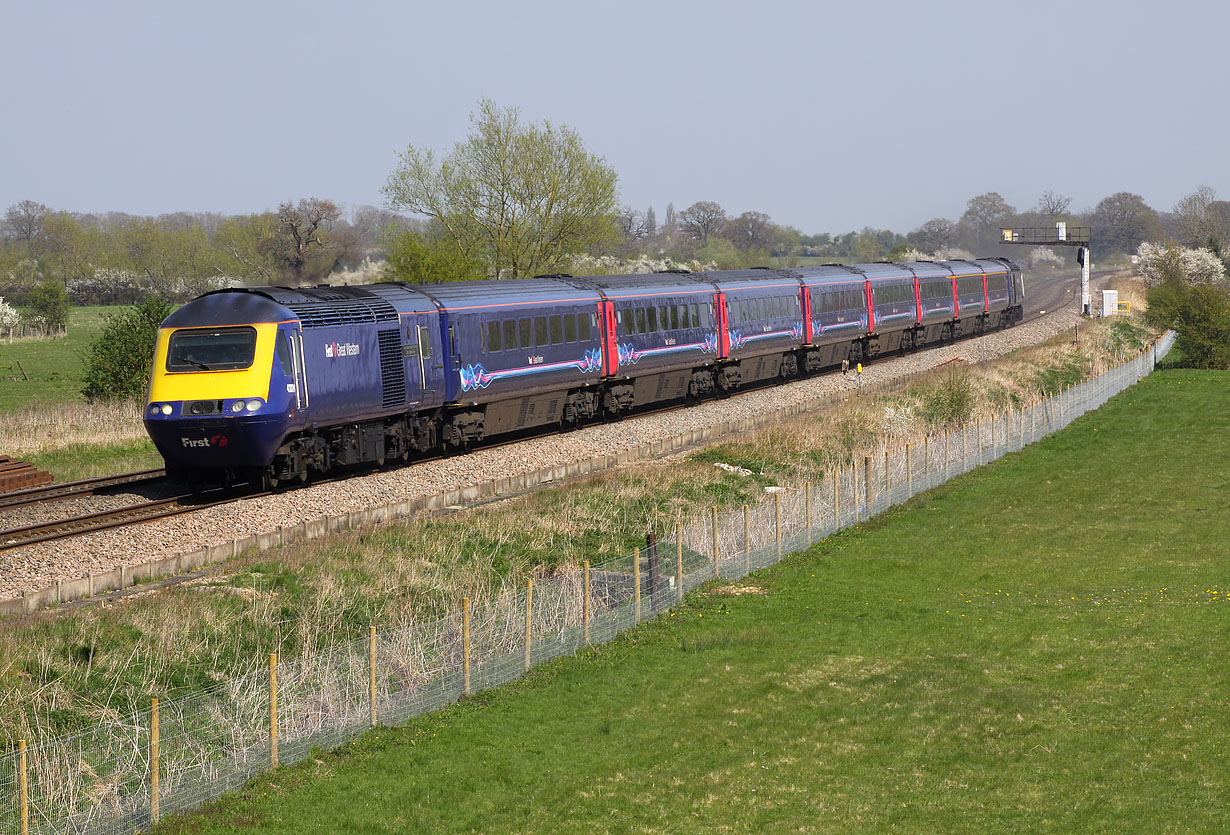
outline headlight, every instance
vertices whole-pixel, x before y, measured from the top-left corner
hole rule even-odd
[[[152,404],[149,408],[149,413],[152,415],[156,415],[160,413],[160,407],[156,404]]]
[[[243,400],[236,400],[231,405],[231,411],[237,413],[243,411],[245,404]]]
[[[258,399],[252,399],[247,401],[246,405],[247,411],[255,411],[259,409],[264,405],[262,400]]]
[[[170,415],[173,410],[171,404],[165,404],[161,406],[161,411],[163,415]]]

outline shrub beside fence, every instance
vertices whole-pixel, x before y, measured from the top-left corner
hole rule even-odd
[[[256,773],[305,759],[313,747],[334,748],[376,724],[393,725],[452,703],[463,695],[495,687],[519,677],[536,664],[606,641],[678,604],[687,592],[715,578],[736,579],[771,565],[829,535],[1061,429],[1150,373],[1174,342],[1170,332],[1135,359],[1028,407],[849,462],[820,481],[797,490],[779,489],[760,505],[677,524],[673,537],[607,562],[528,582],[523,589],[480,602],[465,601],[455,613],[402,628],[371,631],[363,638],[295,659],[270,658],[267,670],[171,700],[154,700],[148,711],[101,721],[95,728],[69,737],[21,742],[0,761],[0,789],[12,810],[0,823],[0,833],[129,832],[152,825],[161,816],[193,808],[241,786]]]

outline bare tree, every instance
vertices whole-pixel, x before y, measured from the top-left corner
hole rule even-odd
[[[1178,236],[1183,244],[1202,246],[1210,239],[1219,239],[1214,214],[1209,208],[1217,201],[1216,192],[1212,187],[1206,185],[1183,197],[1172,207],[1176,217]]]
[[[656,216],[652,205],[650,205],[645,214],[645,225],[646,231],[649,236],[656,234],[657,229]]]
[[[24,200],[11,206],[6,210],[4,218],[4,228],[5,236],[11,239],[26,242],[31,242],[41,237],[43,232],[45,221],[51,210],[43,204],[28,200]]]
[[[631,244],[646,237],[648,233],[646,218],[642,213],[625,205],[616,215],[616,226],[627,244]]]
[[[1071,203],[1072,198],[1057,193],[1051,190],[1045,190],[1039,199],[1036,210],[1049,218],[1056,218],[1067,214]]]
[[[727,222],[727,216],[723,208],[715,202],[709,201],[700,201],[689,207],[679,214],[678,218],[680,228],[687,234],[703,246],[708,240],[722,232]]]
[[[338,206],[330,200],[315,198],[302,199],[296,204],[289,201],[280,204],[278,210],[278,225],[279,233],[277,258],[292,271],[296,280],[302,280],[307,263],[314,249],[320,250],[326,246],[326,236],[329,229],[341,214]]]
[[[663,229],[668,235],[674,232],[678,229],[678,219],[672,203],[668,203],[664,219]]]

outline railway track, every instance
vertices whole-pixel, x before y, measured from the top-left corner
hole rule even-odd
[[[60,482],[8,492],[0,493],[0,510],[11,509],[93,495],[106,489],[119,486],[127,486],[131,487],[151,485],[163,479],[165,475],[164,469],[149,469],[110,476],[104,476],[69,482]]]
[[[271,492],[238,491],[234,487],[214,490],[198,495],[186,494],[131,505],[115,509],[63,517],[59,519],[0,531],[0,552],[36,543],[68,538],[99,531],[139,524],[172,516],[203,510],[243,499],[267,496]],[[0,510],[59,501],[94,494],[108,488],[152,484],[166,477],[164,470],[146,470],[118,475],[43,486],[0,495]],[[1029,321],[1075,302],[1066,279],[1040,282],[1047,290],[1039,294],[1024,319]],[[516,443],[530,436],[518,434],[476,445],[475,448],[492,448]],[[636,417],[685,407],[678,404],[670,404],[636,411]],[[314,479],[310,484],[322,484],[337,478]],[[444,456],[428,456],[411,462],[418,463]],[[894,354],[879,359],[891,359]],[[763,386],[750,386],[749,390]]]
[[[200,495],[187,494],[137,503],[118,508],[69,516],[51,521],[22,526],[0,531],[0,552],[36,543],[68,538],[94,532],[144,523],[168,517],[201,510],[235,501],[241,498],[253,498],[270,494],[246,492],[236,494],[235,489],[219,489]],[[46,500],[55,501],[61,498],[57,496]]]

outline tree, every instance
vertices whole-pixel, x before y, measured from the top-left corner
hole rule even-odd
[[[938,217],[929,220],[907,235],[907,241],[923,252],[932,253],[944,247],[953,245],[957,238],[957,225],[947,219]]]
[[[501,109],[485,98],[471,119],[471,130],[466,140],[455,145],[451,153],[439,160],[433,150],[408,146],[382,190],[389,209],[423,215],[437,222],[466,259],[487,261],[496,277],[552,272],[572,255],[610,234],[610,217],[616,213],[616,173],[603,159],[587,151],[575,130],[546,121],[539,125],[523,125],[517,108]]]
[[[979,243],[994,233],[994,237],[998,239],[998,230],[1009,222],[1016,213],[1014,208],[997,192],[989,192],[973,197],[968,201],[966,210],[959,222],[973,233]]]
[[[748,211],[731,220],[726,224],[725,235],[740,251],[746,252],[752,250],[768,250],[772,243],[774,226],[769,215],[761,212]]]
[[[650,205],[645,214],[645,225],[646,231],[649,236],[656,235],[657,229],[656,216],[652,205]]]
[[[1141,242],[1159,237],[1161,233],[1161,225],[1156,213],[1139,195],[1126,192],[1119,192],[1104,199],[1096,206],[1090,221],[1092,238],[1091,245],[1099,256],[1113,252],[1134,253]]]
[[[85,385],[81,391],[88,401],[107,400],[136,400],[144,396],[146,384],[152,363],[158,328],[171,312],[171,305],[152,295],[138,305],[107,316],[103,330],[90,346],[86,361]]]
[[[1209,208],[1216,202],[1216,191],[1210,186],[1201,186],[1193,192],[1180,199],[1173,208],[1175,216],[1176,230],[1180,243],[1191,246],[1196,246],[1206,243],[1210,238],[1221,239],[1214,214]]]
[[[648,233],[647,225],[645,216],[628,206],[623,206],[615,217],[616,227],[626,243],[631,244],[646,237]]]
[[[1175,245],[1160,246],[1143,241],[1138,248],[1136,269],[1148,287],[1159,287],[1167,281],[1174,281],[1190,286],[1205,284],[1222,284],[1225,279],[1225,266],[1221,259],[1210,250],[1189,248]]]
[[[678,219],[672,203],[668,203],[664,220],[663,231],[670,234],[678,230]]]
[[[1037,212],[1052,220],[1066,215],[1070,206],[1072,198],[1059,194],[1051,190],[1046,190],[1040,197],[1036,208]]]
[[[273,247],[266,243],[276,238],[278,220],[271,212],[263,214],[231,217],[222,222],[214,237],[214,245],[229,257],[224,270],[229,274],[236,275],[250,282],[270,283],[278,264],[271,251]]]
[[[26,323],[48,335],[66,329],[69,309],[69,297],[62,285],[52,281],[44,281],[29,293],[26,300],[27,309],[24,316]]]
[[[700,201],[689,207],[679,214],[678,218],[679,228],[702,247],[706,244],[711,236],[717,236],[724,228],[727,222],[727,216],[723,208],[715,202],[709,201]]]
[[[309,259],[313,253],[321,251],[328,245],[327,234],[330,227],[340,216],[340,208],[330,200],[317,198],[302,199],[296,204],[288,201],[279,205],[277,216],[278,222],[278,235],[272,242],[274,256],[291,271],[296,281],[302,281]]]
[[[1177,334],[1176,345],[1188,365],[1198,368],[1230,369],[1230,296],[1224,288],[1211,284],[1188,284],[1183,279],[1179,259],[1171,258],[1162,263],[1163,277],[1160,283],[1148,291],[1147,299],[1146,322],[1158,328],[1173,328]]]
[[[386,279],[421,284],[425,283],[463,281],[483,278],[485,271],[484,262],[466,256],[456,246],[449,236],[437,227],[421,233],[411,230],[392,232],[388,247],[388,265],[386,269]]]
[[[5,236],[10,239],[30,243],[42,236],[45,220],[52,213],[46,205],[29,200],[23,200],[7,209],[5,213],[3,229]]]

